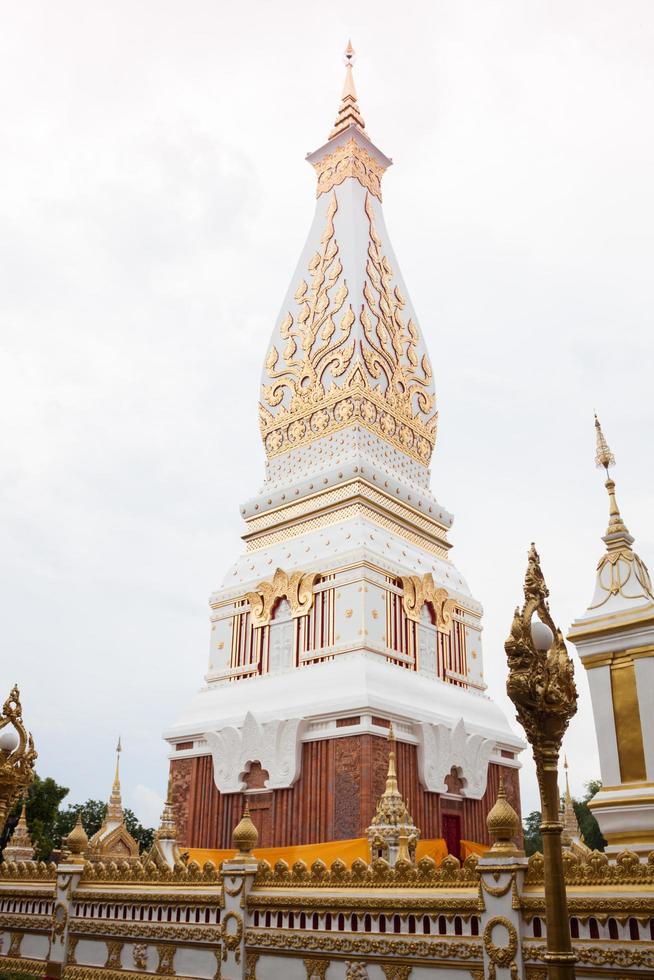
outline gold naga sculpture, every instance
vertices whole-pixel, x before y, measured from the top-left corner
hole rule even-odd
[[[571,980],[575,975],[574,965],[576,957],[572,950],[566,897],[561,839],[563,828],[559,814],[558,763],[563,736],[577,709],[577,694],[574,678],[574,669],[561,632],[552,621],[547,600],[549,594],[540,565],[539,556],[532,542],[524,586],[524,605],[516,609],[510,635],[505,644],[509,670],[507,692],[516,709],[518,721],[522,724],[533,752],[540,792],[542,817],[541,828],[544,854],[547,945],[546,961],[550,980]]]
[[[22,719],[22,709],[18,687],[15,684],[3,705],[0,721],[0,833],[4,828],[7,818],[17,798],[30,784],[34,778],[34,764],[37,757],[32,735],[26,731]]]

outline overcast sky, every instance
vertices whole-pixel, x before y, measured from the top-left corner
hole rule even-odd
[[[70,801],[109,795],[116,737],[123,735],[123,797],[145,823],[156,823],[166,783],[166,748],[159,735],[203,681],[208,651],[208,599],[241,547],[239,504],[257,490],[264,472],[256,409],[261,361],[314,210],[315,178],[303,155],[324,143],[337,109],[343,77],[342,50],[350,35],[357,51],[356,83],[369,134],[396,163],[383,182],[386,222],[431,353],[441,417],[431,482],[437,498],[455,514],[452,557],[485,608],[484,657],[490,693],[506,706],[504,642],[521,592],[528,544],[535,539],[550,587],[552,616],[565,630],[589,603],[607,519],[606,495],[594,463],[593,409],[597,409],[618,462],[615,474],[622,511],[642,558],[654,560],[652,408],[654,6],[647,0],[358,2],[159,0],[2,2],[0,40],[0,570],[2,585],[1,693],[17,680],[39,753],[39,771],[70,787]],[[580,704],[566,744],[574,793],[599,772],[587,680],[577,661]],[[523,809],[536,807],[537,786],[528,761],[523,772]]]

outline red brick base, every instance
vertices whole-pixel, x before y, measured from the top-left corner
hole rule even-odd
[[[388,740],[374,735],[364,734],[353,736],[305,743],[302,752],[301,776],[292,788],[248,794],[249,807],[259,832],[259,846],[286,846],[364,836],[374,814],[376,802],[384,789],[388,755]],[[487,842],[486,815],[496,799],[500,772],[504,772],[507,797],[520,814],[518,771],[493,764],[489,767],[488,785],[483,800],[442,798],[423,789],[418,778],[416,746],[397,743],[397,757],[399,787],[423,838],[445,837],[460,825],[460,838],[482,843]],[[187,847],[230,848],[232,831],[241,816],[244,803],[243,793],[221,795],[215,787],[212,760],[209,755],[171,761],[171,768],[180,844]]]

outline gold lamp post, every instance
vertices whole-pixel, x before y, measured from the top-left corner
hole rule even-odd
[[[524,589],[525,600],[522,609],[516,609],[510,635],[505,644],[509,670],[507,692],[516,709],[518,719],[525,731],[533,752],[540,792],[542,819],[541,828],[544,855],[547,944],[546,960],[549,980],[568,980],[575,977],[575,955],[572,951],[563,868],[561,840],[562,826],[559,815],[558,762],[562,739],[571,718],[577,711],[577,693],[574,681],[574,669],[561,632],[551,618],[547,601],[549,593],[541,570],[539,557],[533,544],[529,553]]]
[[[22,711],[18,687],[14,686],[4,703],[0,717],[0,833],[4,828],[6,820],[17,797],[34,779],[34,763],[37,757],[32,737],[26,730],[22,721]]]

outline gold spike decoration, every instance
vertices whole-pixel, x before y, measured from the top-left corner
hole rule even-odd
[[[365,124],[357,102],[357,96],[353,76],[353,66],[355,58],[355,52],[349,40],[344,56],[346,72],[340,107],[332,130],[328,138],[331,139],[343,132],[351,125],[357,125],[361,130],[365,129]]]

